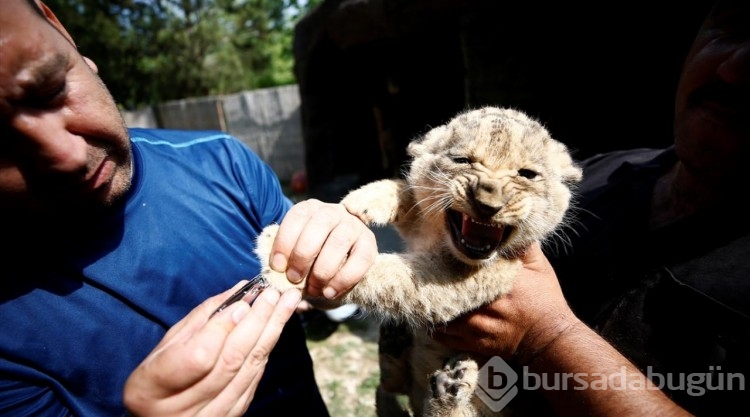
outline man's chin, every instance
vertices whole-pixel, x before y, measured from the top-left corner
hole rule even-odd
[[[106,189],[101,189],[96,192],[83,195],[70,195],[72,194],[58,195],[50,194],[42,197],[27,201],[24,205],[24,209],[31,213],[56,217],[63,216],[71,216],[76,217],[93,215],[106,212],[119,204],[122,200],[123,193],[113,193]]]

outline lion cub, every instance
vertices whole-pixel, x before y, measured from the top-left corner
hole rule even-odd
[[[519,111],[506,108],[486,107],[464,112],[409,144],[408,153],[413,158],[405,180],[382,180],[367,184],[349,193],[341,202],[353,214],[369,225],[394,225],[407,245],[404,253],[381,253],[360,283],[337,301],[357,304],[364,310],[385,320],[381,328],[380,351],[381,382],[377,397],[378,415],[455,416],[485,416],[496,415],[474,394],[479,373],[479,365],[468,357],[434,342],[429,336],[430,329],[491,301],[509,291],[521,265],[516,256],[532,242],[550,237],[562,224],[571,200],[571,186],[580,181],[582,173],[562,143],[553,140],[541,124]],[[258,239],[257,252],[263,264],[263,275],[280,290],[292,286],[284,275],[268,268],[268,257],[277,226],[267,228]],[[395,409],[394,394],[406,394],[409,399],[409,411]]]

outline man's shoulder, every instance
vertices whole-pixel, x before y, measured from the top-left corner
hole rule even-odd
[[[671,166],[675,161],[673,148],[660,149],[654,148],[638,148],[628,150],[614,151],[595,155],[581,162],[583,170],[583,180],[578,188],[582,192],[590,192],[604,188],[608,188],[617,184],[630,181],[641,177],[648,172],[659,172]]]
[[[225,132],[212,130],[189,130],[167,129],[141,128],[129,128],[130,135],[133,142],[145,142],[155,144],[159,144],[177,146],[187,146],[194,144],[222,140],[236,141],[237,139],[231,135]]]
[[[236,160],[242,160],[253,165],[260,164],[261,160],[255,151],[238,138],[228,133],[214,130],[190,130],[139,128],[129,128],[131,144],[142,154],[162,156],[166,154],[175,155],[179,154],[179,158],[207,160],[206,155],[215,155],[217,161],[230,162]]]
[[[603,153],[592,156],[581,163],[585,173],[590,178],[600,178],[608,176],[625,165],[635,167],[653,163],[659,156],[668,151],[668,149],[654,148],[638,148],[636,149],[622,150]]]

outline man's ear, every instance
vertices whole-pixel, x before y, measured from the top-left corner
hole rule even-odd
[[[98,74],[98,68],[97,66],[90,58],[83,56],[84,61],[91,69],[94,73]]]
[[[68,32],[63,25],[49,7],[40,0],[36,0],[36,2],[43,13],[48,22],[54,27],[77,49],[75,42],[72,37]],[[98,68],[96,64],[90,59],[86,57],[83,57],[84,61],[91,69],[94,73],[98,73]]]
[[[73,46],[77,48],[76,44],[72,37],[65,28],[55,15],[49,8],[49,7],[40,0],[36,0],[36,2],[43,13],[48,22],[60,32]]]

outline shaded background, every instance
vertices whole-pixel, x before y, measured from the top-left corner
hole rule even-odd
[[[651,1],[563,2],[476,0],[326,0],[296,24],[294,36],[295,73],[300,89],[303,140],[310,196],[336,202],[350,189],[378,178],[399,176],[406,161],[405,148],[411,139],[444,122],[462,110],[486,105],[509,106],[523,110],[543,122],[555,138],[569,145],[576,159],[619,148],[668,146],[671,142],[673,100],[680,67],[691,41],[712,1],[699,0],[674,6]]]

